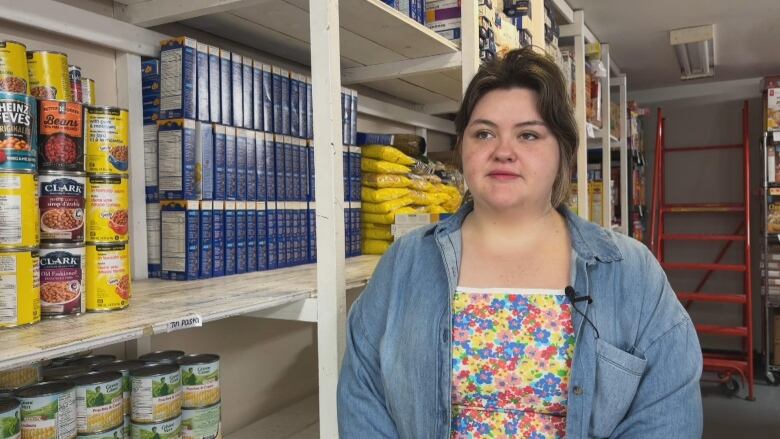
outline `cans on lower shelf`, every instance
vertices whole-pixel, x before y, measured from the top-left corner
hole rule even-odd
[[[181,375],[177,364],[157,364],[136,369],[130,372],[131,386],[131,419],[134,424],[163,423],[181,415],[182,396],[181,391]]]
[[[69,439],[75,438],[77,433],[77,417],[75,385],[71,382],[65,381],[45,382],[25,387],[14,392],[15,397],[19,400],[21,407],[20,411],[22,426],[22,437],[35,438],[39,437]]]

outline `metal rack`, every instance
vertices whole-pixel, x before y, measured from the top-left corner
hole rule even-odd
[[[767,282],[769,269],[769,249],[771,244],[780,244],[780,234],[768,232],[768,204],[772,196],[780,196],[780,183],[769,183],[768,155],[770,148],[774,149],[776,141],[780,141],[780,133],[763,132],[761,147],[763,160],[762,189],[761,193],[762,197],[761,203],[762,207],[762,262],[761,266],[762,284],[762,316],[763,320],[762,331],[763,342],[762,347],[762,354],[764,361],[766,379],[773,384],[778,380],[774,374],[780,372],[780,365],[773,364],[771,357],[772,349],[773,310],[780,307],[780,298],[773,300],[769,293],[769,283]],[[773,138],[768,137],[772,134]]]

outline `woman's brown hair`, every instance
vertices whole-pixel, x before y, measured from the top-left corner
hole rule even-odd
[[[455,119],[457,137],[456,146],[460,153],[465,131],[477,102],[490,91],[502,89],[523,88],[535,91],[538,97],[538,110],[544,122],[556,138],[560,149],[560,160],[558,172],[552,189],[551,204],[556,209],[569,198],[571,173],[578,144],[577,126],[562,72],[551,58],[534,50],[531,46],[510,51],[502,58],[484,63],[469,84]]]

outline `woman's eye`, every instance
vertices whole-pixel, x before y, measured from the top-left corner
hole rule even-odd
[[[491,133],[488,131],[478,131],[475,136],[477,139],[482,140],[486,140],[492,137],[492,133]]]
[[[540,137],[537,134],[529,132],[525,132],[527,133],[522,133],[520,136],[522,140],[530,141],[535,140],[536,140]]]

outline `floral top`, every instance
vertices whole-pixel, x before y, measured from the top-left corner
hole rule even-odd
[[[452,405],[451,438],[496,438],[509,436],[540,439],[565,437],[569,376],[575,341],[571,306],[562,291],[498,289],[473,289],[457,287],[452,306]]]

